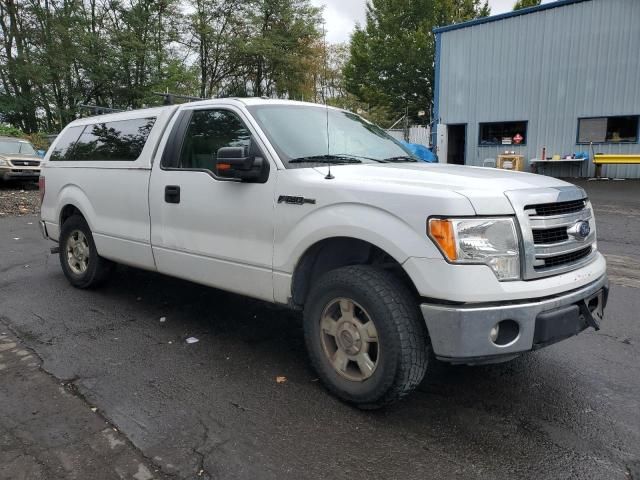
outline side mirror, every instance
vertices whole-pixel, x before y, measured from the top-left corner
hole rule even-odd
[[[216,174],[220,177],[240,180],[246,182],[264,183],[268,177],[268,162],[262,157],[251,152],[249,148],[245,147],[222,147],[217,151],[216,166]]]

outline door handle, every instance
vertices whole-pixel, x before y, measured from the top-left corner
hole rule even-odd
[[[180,203],[180,186],[174,185],[166,185],[165,188],[165,203],[172,203],[176,204]]]

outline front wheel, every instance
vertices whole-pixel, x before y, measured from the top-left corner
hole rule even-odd
[[[348,266],[328,272],[313,286],[305,307],[304,318],[305,339],[312,363],[325,386],[341,399],[363,408],[378,408],[391,403],[407,395],[421,382],[426,372],[429,349],[425,324],[419,313],[415,300],[397,278],[388,271],[369,266]]]
[[[74,215],[67,219],[62,226],[59,241],[59,257],[62,269],[69,282],[77,288],[91,288],[97,286],[107,278],[114,266],[113,262],[99,256],[89,227],[84,218],[78,215]]]

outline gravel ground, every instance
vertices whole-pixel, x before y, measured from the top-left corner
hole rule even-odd
[[[20,216],[24,215],[35,214],[39,212],[40,204],[38,186],[34,183],[11,183],[9,184],[0,182],[0,218],[12,216]]]

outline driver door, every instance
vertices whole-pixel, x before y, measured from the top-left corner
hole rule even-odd
[[[216,175],[216,160],[218,149],[225,147],[249,147],[267,162],[261,142],[244,117],[243,112],[230,106],[212,108],[185,110],[179,113],[162,154],[154,163],[150,187],[151,242],[154,258],[159,272],[230,291],[273,302],[272,269],[275,169],[271,164],[269,177],[262,183],[242,182]]]

